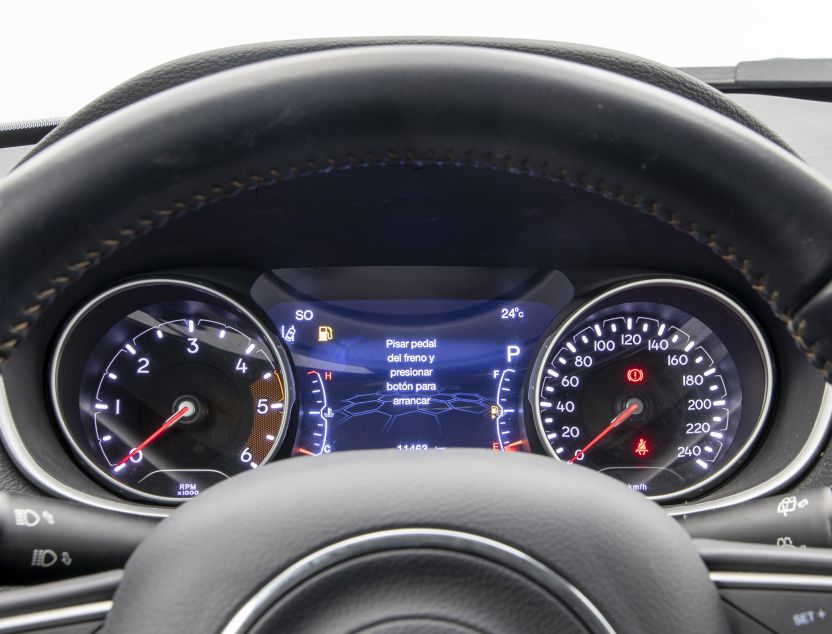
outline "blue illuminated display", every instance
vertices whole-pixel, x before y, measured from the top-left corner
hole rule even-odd
[[[348,301],[288,301],[272,306],[270,313],[294,361],[300,399],[299,425],[294,453],[318,455],[340,450],[382,448],[416,451],[454,447],[480,447],[506,451],[524,451],[529,448],[523,421],[524,383],[538,342],[554,315],[553,309],[536,301],[411,300],[356,300]]]

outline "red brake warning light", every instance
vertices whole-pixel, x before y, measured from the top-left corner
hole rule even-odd
[[[626,370],[626,378],[627,382],[635,384],[640,383],[645,380],[645,373],[642,369],[633,367]]]

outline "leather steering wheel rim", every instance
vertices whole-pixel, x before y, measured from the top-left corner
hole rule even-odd
[[[464,625],[466,632],[587,632],[608,634],[729,633],[718,594],[688,533],[656,504],[605,475],[531,454],[505,454],[473,449],[451,449],[439,452],[356,451],[271,464],[216,485],[179,508],[143,541],[128,563],[104,631],[109,633],[194,632],[399,632],[392,626],[404,617]],[[512,550],[559,577],[599,618],[578,617],[581,626],[543,619],[551,602],[542,595],[524,604],[534,589],[503,589],[499,574],[484,585],[457,560],[444,561],[441,554],[474,554],[459,542],[488,542],[503,550]],[[356,553],[351,547],[403,534],[411,541]],[[281,593],[269,592],[269,586],[300,568],[304,574]],[[582,606],[562,596],[554,603],[577,617]],[[443,546],[415,540],[439,533],[453,533]],[[366,562],[368,556],[388,556],[393,552],[404,556],[404,562]],[[514,566],[511,573],[534,578],[532,571]],[[426,564],[420,560],[427,552],[439,557]],[[336,576],[319,587],[315,577]],[[405,632],[447,631],[422,627]],[[503,608],[494,614],[487,610],[494,603]],[[363,585],[373,584],[369,597]]]
[[[119,109],[173,87],[230,69],[272,59],[313,52],[357,47],[403,45],[420,46],[428,45],[461,46],[501,49],[561,59],[617,73],[658,87],[700,104],[736,121],[788,150],[793,151],[777,134],[730,99],[703,82],[681,71],[637,56],[593,46],[570,43],[522,39],[429,36],[425,37],[370,37],[326,38],[254,43],[201,52],[165,63],[129,79],[88,104],[59,124],[30,151],[24,161],[77,130]]]

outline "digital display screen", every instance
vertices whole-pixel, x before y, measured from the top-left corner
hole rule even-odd
[[[451,447],[477,447],[503,451],[526,451],[528,447],[523,415],[525,397],[523,385],[541,337],[555,316],[555,309],[541,301],[519,300],[400,299],[322,301],[285,301],[272,305],[269,312],[293,360],[300,406],[299,426],[293,453],[318,455],[341,450],[384,448],[406,451],[436,450]]]

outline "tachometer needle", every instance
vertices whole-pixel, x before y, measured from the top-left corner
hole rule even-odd
[[[584,454],[599,441],[611,431],[625,421],[637,411],[642,405],[638,402],[634,402],[616,416],[607,427],[606,427],[584,447],[576,452],[576,453],[567,463],[574,463],[578,458]]]
[[[149,436],[137,446],[130,451],[126,456],[114,466],[118,467],[122,465],[151,443],[163,433],[183,417],[190,412],[193,405],[186,403],[172,415],[157,429]]]

